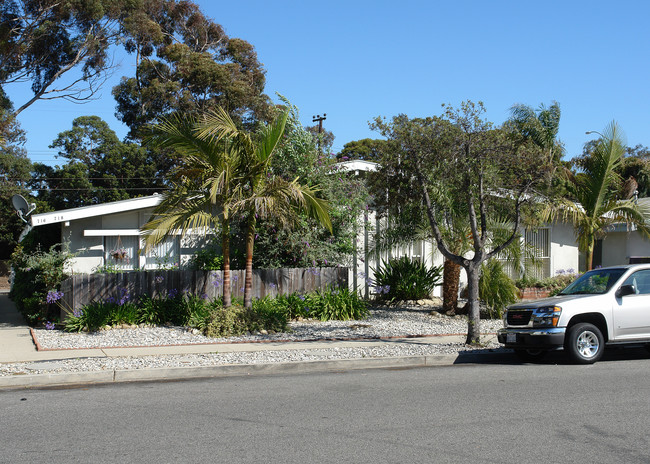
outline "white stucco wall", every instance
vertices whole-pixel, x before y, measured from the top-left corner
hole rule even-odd
[[[610,232],[603,238],[602,251],[602,263],[603,267],[624,264],[629,264],[629,257],[650,257],[650,241],[642,236],[638,231],[621,231],[619,232]]]
[[[84,230],[89,229],[102,229],[102,217],[94,217],[69,222],[61,224],[62,236],[62,241],[69,241],[70,245],[70,251],[76,255],[68,264],[68,272],[73,273],[91,273],[96,268],[102,265],[104,261],[103,237],[84,237]]]
[[[579,272],[579,252],[572,225],[563,222],[559,222],[552,225],[550,237],[551,245],[551,276],[555,276],[561,271],[565,271],[574,270],[574,272]]]

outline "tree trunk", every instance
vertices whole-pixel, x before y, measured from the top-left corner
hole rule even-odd
[[[468,281],[468,332],[466,342],[469,345],[475,345],[480,343],[480,322],[479,291],[479,286],[480,266],[476,266],[470,265],[466,270]]]
[[[230,231],[228,222],[224,221],[222,224],[222,245],[223,261],[222,265],[223,271],[223,307],[226,308],[230,307],[232,303],[231,298],[231,288],[230,265],[230,244],[229,237]]]
[[[595,239],[591,238],[588,245],[586,250],[585,251],[585,259],[586,271],[592,270],[593,264],[593,254],[595,242]]]
[[[246,251],[245,274],[244,301],[244,308],[252,308],[252,265],[255,231],[255,217],[252,213],[248,223],[248,227],[246,239]]]
[[[461,267],[460,265],[448,259],[445,258],[443,272],[443,286],[442,290],[443,296],[443,304],[442,309],[444,313],[451,315],[456,314],[458,301],[458,293]]]

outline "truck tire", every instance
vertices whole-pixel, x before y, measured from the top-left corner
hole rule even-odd
[[[601,332],[595,325],[588,323],[578,323],[570,328],[565,341],[564,348],[571,360],[579,364],[591,364],[597,362],[603,356],[605,345],[604,338]]]
[[[548,350],[530,349],[515,349],[514,351],[516,356],[522,361],[527,362],[535,362],[540,360],[546,356]]]

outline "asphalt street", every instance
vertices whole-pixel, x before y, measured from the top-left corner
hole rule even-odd
[[[558,354],[542,364],[517,364],[511,354],[486,358],[483,364],[425,368],[359,370],[289,375],[227,377],[203,380],[120,384],[71,388],[0,391],[3,451],[0,455],[1,463],[135,462],[144,463],[209,462],[226,463],[367,463],[410,462],[461,463],[615,462],[647,463],[650,449],[647,430],[650,425],[650,357],[642,350],[616,350],[602,362],[589,366],[569,365]]]

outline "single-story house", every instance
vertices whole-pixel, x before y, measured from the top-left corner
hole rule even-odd
[[[57,223],[61,225],[61,240],[70,243],[70,251],[76,255],[69,265],[70,271],[74,273],[92,273],[107,267],[122,270],[176,268],[187,262],[206,241],[204,235],[178,235],[170,238],[145,253],[140,228],[148,221],[155,207],[160,203],[162,195],[154,195],[107,203],[31,215],[30,222],[33,227]]]

